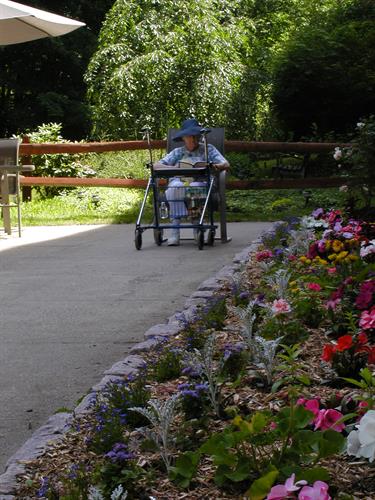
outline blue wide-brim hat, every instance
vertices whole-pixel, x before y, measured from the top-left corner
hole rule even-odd
[[[182,137],[185,136],[196,136],[200,135],[202,131],[202,127],[201,126],[196,119],[186,119],[188,120],[184,120],[180,129],[173,137],[173,141],[182,141]]]

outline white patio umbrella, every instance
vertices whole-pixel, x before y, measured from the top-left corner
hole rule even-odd
[[[66,34],[86,24],[84,23],[28,6],[8,0],[0,0],[0,45],[7,45],[21,43],[37,39],[48,37],[54,37]]]

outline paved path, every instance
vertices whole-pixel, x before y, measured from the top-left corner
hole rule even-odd
[[[133,243],[134,227],[126,225],[25,228],[23,237],[0,238],[0,474],[7,460],[49,416],[62,407],[72,410],[80,397],[101,379],[104,371],[117,361],[124,358],[132,344],[142,341],[144,332],[154,324],[162,323],[178,309],[182,309],[186,299],[200,283],[214,274],[223,266],[231,263],[233,257],[271,225],[265,223],[233,223],[228,225],[228,235],[234,239],[228,244],[216,243],[214,247],[198,251],[193,241],[183,241],[181,247],[157,247],[154,243],[151,231],[145,231],[142,251],[136,251]]]

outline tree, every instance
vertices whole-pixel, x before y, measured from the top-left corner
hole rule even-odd
[[[321,137],[332,131],[343,133],[352,130],[361,117],[375,112],[375,53],[373,49],[375,45],[375,4],[370,0],[351,0],[342,3],[324,18],[318,18],[302,31],[298,31],[286,46],[279,58],[276,67],[273,100],[278,117],[285,131],[293,131],[295,140],[311,134],[314,126]]]
[[[168,127],[178,125],[183,118],[194,116],[202,122],[220,126],[224,124],[233,89],[238,83],[244,70],[240,55],[243,29],[235,21],[233,13],[237,2],[222,0],[205,0],[186,2],[175,0],[117,0],[107,17],[99,38],[99,48],[90,63],[86,77],[93,114],[95,136],[117,138],[139,138],[138,134],[143,125],[150,125],[157,136],[162,136]]]
[[[0,132],[2,136],[9,136],[51,121],[63,123],[63,135],[68,138],[83,138],[90,132],[90,121],[88,108],[85,102],[86,89],[83,78],[89,59],[96,48],[98,34],[104,14],[113,5],[113,0],[105,0],[95,1],[95,8],[90,0],[40,1],[28,0],[31,6],[83,21],[87,26],[62,37],[39,40],[22,44],[0,47],[0,63],[2,70],[0,74]]]

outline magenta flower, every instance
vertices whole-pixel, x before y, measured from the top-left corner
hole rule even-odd
[[[298,491],[301,487],[307,484],[307,481],[301,480],[294,483],[295,479],[295,474],[293,473],[290,478],[289,477],[283,485],[277,485],[271,488],[266,500],[282,500],[288,498],[294,498],[294,492]]]
[[[371,306],[373,299],[373,295],[375,292],[375,282],[373,281],[365,281],[361,284],[359,292],[355,302],[357,308],[362,310],[367,309]]]
[[[256,253],[256,259],[258,262],[268,260],[272,258],[273,256],[273,255],[272,251],[268,250],[264,250]]]
[[[307,283],[307,287],[309,290],[316,291],[320,291],[322,290],[321,286],[317,283],[311,282],[312,283]]]
[[[328,493],[328,486],[325,482],[319,481],[315,481],[312,487],[310,486],[304,486],[300,492],[298,496],[298,500],[332,500]]]
[[[336,423],[344,416],[340,412],[334,409],[321,409],[314,419],[315,428],[313,429],[316,430],[320,429],[323,431],[329,429],[336,430],[334,431],[341,432],[346,426],[342,423]]]
[[[319,414],[319,407],[320,405],[318,400],[317,399],[314,399],[306,401],[304,405],[306,409],[310,411],[316,416]]]

